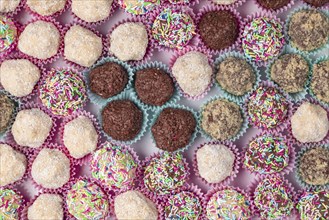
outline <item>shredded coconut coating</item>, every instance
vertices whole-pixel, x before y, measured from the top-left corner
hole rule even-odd
[[[2,13],[6,13],[15,11],[15,10],[18,6],[21,0],[1,0],[0,5],[0,12]]]
[[[110,14],[112,7],[113,0],[72,0],[72,12],[78,17],[83,20],[87,22],[97,22],[106,19]]]
[[[64,9],[66,2],[66,0],[27,0],[26,4],[29,6],[31,10],[43,16],[48,16],[52,15],[61,10]]]
[[[41,194],[28,209],[28,219],[31,220],[51,219],[52,220],[62,220],[64,216],[63,207],[63,200],[60,195],[50,194]]]

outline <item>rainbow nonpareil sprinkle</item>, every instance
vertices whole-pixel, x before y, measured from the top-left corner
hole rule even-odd
[[[98,150],[94,153],[91,161],[91,165],[92,177],[99,180],[110,188],[115,189],[123,189],[125,190],[131,188],[134,184],[134,180],[136,176],[137,164],[132,155],[125,149],[119,146],[113,146],[107,142],[102,149]]]
[[[279,22],[274,19],[268,18],[266,17],[254,18],[250,23],[246,25],[243,33],[242,44],[243,49],[246,57],[256,62],[261,61],[266,61],[278,56],[282,49],[285,43],[285,40],[283,32],[283,27]]]
[[[23,199],[21,195],[16,194],[13,190],[9,189],[0,189],[0,218],[1,220],[14,219],[19,219],[19,214],[20,216],[19,210],[21,207],[23,203]]]
[[[178,153],[170,153],[166,152],[161,155],[151,159],[148,166],[145,168],[144,175],[144,183],[147,188],[151,191],[157,193],[161,195],[168,194],[172,191],[184,185],[188,177],[187,170],[182,154]]]
[[[9,49],[15,41],[17,37],[17,28],[14,23],[12,19],[5,16],[0,15],[0,53],[2,53]]]
[[[185,13],[178,10],[167,8],[162,11],[156,18],[152,26],[152,36],[160,45],[171,48],[181,48],[189,43],[195,34],[196,28],[192,18],[188,13]]]
[[[289,160],[289,148],[284,139],[280,137],[275,137],[274,135],[268,134],[269,135],[264,135],[256,138],[249,143],[248,148],[245,155],[244,165],[252,172],[257,172],[261,174],[270,174],[282,171],[288,164]]]
[[[243,194],[239,192],[234,189],[227,188],[219,191],[213,194],[209,200],[206,207],[206,213],[207,219],[212,220],[216,220],[220,219],[227,220],[245,220],[250,219],[251,215],[251,207],[250,202],[247,197]]]
[[[136,15],[142,15],[147,13],[154,9],[156,6],[160,5],[161,0],[119,0],[118,3],[119,4],[121,8],[125,9],[126,12]]]
[[[39,97],[45,107],[49,108],[53,114],[63,116],[70,115],[82,107],[87,98],[85,85],[82,79],[75,73],[69,70],[52,70],[48,75],[46,79],[43,81],[39,91]]]
[[[254,201],[255,205],[260,213],[261,217],[267,219],[278,219],[290,216],[294,205],[292,196],[292,192],[290,188],[286,185],[284,179],[280,177],[275,176],[266,178],[259,182],[255,190],[254,195]]]
[[[284,96],[277,88],[261,86],[255,90],[251,95],[247,106],[248,110],[249,118],[250,123],[257,127],[262,128],[273,128],[277,126],[286,120],[288,115],[289,104],[287,100]]]
[[[329,219],[329,191],[323,191],[325,190],[322,191],[304,192],[298,202],[296,207],[299,213],[301,220],[307,220],[312,219],[321,220],[325,220]]]
[[[169,0],[170,3],[175,4],[186,4],[190,2],[190,0]]]
[[[99,186],[87,180],[78,180],[71,188],[68,192],[66,200],[67,205],[69,213],[78,219],[91,219],[96,220],[105,219],[109,212],[109,203],[106,195]]]
[[[183,191],[179,193],[174,195],[173,195],[169,198],[167,203],[165,207],[165,218],[168,219],[191,220],[197,220],[201,214],[202,213],[202,209],[200,200],[194,193],[186,191]]]

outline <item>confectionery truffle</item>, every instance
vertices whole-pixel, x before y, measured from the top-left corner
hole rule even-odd
[[[114,29],[110,36],[110,43],[109,48],[110,52],[123,61],[138,61],[143,59],[147,51],[148,43],[149,42],[148,38],[148,34],[146,28],[143,23],[137,22],[127,22],[120,25]]]
[[[285,91],[289,93],[295,93],[303,91],[308,78],[310,68],[307,61],[301,55],[295,54],[286,54],[279,57],[272,65],[270,69],[270,76],[272,80],[276,83]]]
[[[293,136],[299,141],[303,143],[312,142],[318,142],[322,140],[327,136],[329,129],[329,121],[328,114],[325,109],[320,106],[316,104],[312,104],[308,102],[304,102],[301,106],[299,106],[295,113],[291,116],[291,127]]]
[[[114,96],[118,94],[124,90],[127,85],[128,81],[128,75],[127,71],[124,67],[117,63],[113,62],[108,62],[91,70],[89,74],[90,86],[91,91],[96,94],[106,99]]]
[[[15,112],[15,107],[13,101],[6,95],[2,93],[0,93],[0,113],[1,117],[0,124],[0,133],[1,133],[5,132],[10,124],[11,120],[13,116],[14,110]]]
[[[132,190],[122,193],[115,197],[114,202],[114,209],[115,215],[118,220],[126,220],[130,219],[131,220],[140,219],[157,220],[159,214],[155,203],[148,198],[140,192]]]
[[[100,181],[109,188],[114,190],[118,189],[123,190],[128,189],[134,186],[134,182],[136,175],[137,167],[137,163],[134,158],[132,154],[125,148],[118,146],[112,146],[108,141],[101,149],[97,150],[93,155],[90,166],[91,172],[92,177]]]
[[[243,124],[243,117],[241,112],[241,108],[236,104],[227,100],[223,99],[217,99],[211,101],[204,106],[202,110],[201,117],[201,128],[209,135],[214,139],[219,140],[226,140],[235,137],[241,129]]]
[[[267,61],[279,55],[282,49],[285,44],[285,37],[283,32],[283,28],[280,22],[275,19],[270,18],[266,17],[259,17],[255,18],[246,25],[243,32],[242,41],[242,47],[246,57],[251,60],[258,62]]]
[[[324,102],[329,103],[329,73],[329,60],[325,60],[318,63],[313,66],[313,70],[311,83],[311,87],[312,91],[318,99]]]
[[[133,102],[129,100],[116,100],[111,102],[106,106],[102,112],[102,116],[103,126],[104,131],[115,140],[126,141],[132,140],[138,135],[141,130],[143,121],[143,113],[137,105]]]
[[[118,0],[118,3],[121,8],[125,9],[126,12],[136,15],[142,15],[147,13],[151,11],[156,7],[160,5],[161,0]]]
[[[166,204],[164,208],[165,215],[165,219],[199,219],[199,218],[202,213],[202,208],[200,198],[196,197],[198,196],[194,193],[187,191],[183,191],[173,195],[168,199]]]
[[[64,9],[66,2],[66,0],[55,0],[57,1],[49,0],[27,0],[26,3],[27,6],[34,12],[40,15],[45,16],[50,16]],[[90,1],[86,1],[85,3],[89,2]]]
[[[14,12],[18,6],[20,4],[21,0],[1,0],[0,9],[0,13],[7,13]]]
[[[145,103],[150,105],[159,106],[164,105],[168,101],[169,101],[173,94],[175,90],[174,84],[172,78],[168,75],[170,74],[165,72],[161,69],[157,68],[147,68],[140,70],[135,73],[135,89],[140,100]]]
[[[22,52],[30,56],[40,59],[45,60],[52,57],[56,55],[59,49],[60,43],[60,33],[56,26],[53,23],[40,20],[38,20],[27,25],[19,37],[18,44],[18,49]]]
[[[188,44],[195,34],[196,28],[193,20],[191,16],[187,13],[176,9],[166,8],[158,14],[154,21],[152,25],[152,34],[153,38],[157,41],[159,45],[171,48],[181,48]]]
[[[45,141],[49,135],[53,124],[52,119],[45,113],[41,110],[37,108],[33,108],[31,109],[21,110],[17,115],[14,123],[12,127],[12,134],[17,144],[28,147],[35,148],[40,147]]]
[[[304,9],[295,13],[291,16],[290,21],[288,25],[288,35],[290,39],[292,46],[300,50],[305,51],[311,51],[320,48],[328,42],[329,36],[329,19],[322,12],[315,10]]]
[[[216,79],[220,86],[225,90],[230,93],[234,95],[240,96],[245,94],[252,90],[253,87],[256,82],[256,75],[252,66],[248,62],[241,58],[235,57],[228,57],[219,64]]]
[[[102,53],[103,48],[102,41],[101,37],[97,36],[94,32],[90,30],[78,25],[73,25],[66,33],[64,39],[64,57],[68,60],[78,64],[85,67],[90,67],[98,60]]]
[[[172,4],[187,4],[191,2],[192,1],[194,0],[170,0],[168,1]]]
[[[20,210],[22,209],[23,203],[23,197],[15,192],[14,190],[10,189],[0,188],[0,216],[4,219],[12,219],[16,220],[20,219]]]
[[[10,60],[6,60],[2,62],[0,69],[0,78],[1,84],[7,92],[14,96],[19,97],[23,97],[31,94],[35,86],[39,80],[41,73],[40,69],[33,63],[26,59],[12,59]]]
[[[25,173],[27,168],[27,160],[25,155],[15,150],[10,146],[6,144],[0,144],[0,175],[1,177],[0,182],[0,186],[5,186],[5,185],[13,183],[21,179]]]
[[[329,172],[328,174],[329,166],[329,149],[327,148],[320,147],[316,147],[306,151],[301,157],[299,162],[298,173],[302,181],[303,181],[308,184],[313,185],[321,185],[319,186],[325,185],[329,183]]]
[[[62,220],[64,216],[63,205],[63,200],[61,196],[60,195],[52,194],[41,194],[33,203],[28,209],[28,219],[31,220],[40,220],[47,219],[58,220]]]
[[[145,186],[152,192],[161,195],[169,194],[171,192],[181,187],[186,183],[188,176],[188,169],[183,158],[182,154],[178,153],[173,154],[165,152],[165,153],[156,156],[151,159],[148,164],[145,168],[143,181]]]
[[[58,70],[54,70],[50,71],[42,82],[39,89],[39,97],[43,105],[53,113],[53,114],[61,116],[67,116],[72,114],[82,107],[87,98],[85,85],[82,79],[78,75],[78,74],[70,70],[62,69]]]
[[[64,144],[67,149],[72,157],[79,159],[94,151],[97,147],[97,143],[99,138],[99,136],[94,125],[92,120],[85,116],[78,116],[78,117],[65,124],[64,128],[63,137]]]
[[[52,189],[56,189],[61,187],[69,181],[70,175],[70,161],[63,152],[57,149],[52,149],[46,148],[41,150],[33,162],[31,172],[32,177],[36,183],[40,185],[45,188]]]
[[[199,175],[209,183],[220,183],[232,174],[234,166],[235,159],[236,159],[234,154],[227,146],[220,144],[211,143],[207,144],[198,149],[196,153],[197,167]]]
[[[179,57],[175,62],[172,68],[172,73],[181,89],[182,89],[184,93],[188,94],[190,96],[196,96],[200,95],[205,92],[211,83],[213,71],[208,59],[206,55],[202,53],[193,51],[187,53]]]
[[[0,30],[1,28],[0,37],[0,54],[4,53],[12,47],[17,38],[17,28],[12,19],[8,17],[1,15],[0,16]]]
[[[285,140],[281,137],[270,134],[265,134],[260,136],[253,139],[248,145],[245,155],[244,161],[244,165],[248,170],[262,174],[269,174],[276,173],[281,171],[288,166],[289,160],[290,149]]]
[[[218,191],[212,195],[207,203],[206,208],[206,215],[208,219],[213,220],[220,218],[221,219],[234,219],[247,220],[251,218],[251,206],[247,196],[243,193],[239,192],[233,188],[227,187],[229,188],[223,189]]]
[[[319,219],[323,220],[328,218],[329,214],[328,203],[329,205],[329,192],[327,191],[322,191],[318,190],[320,191],[307,191],[302,194],[297,203],[296,208],[299,214],[300,219],[303,220],[315,219]]]
[[[71,6],[72,8],[72,12],[78,17],[83,20],[87,22],[97,22],[106,19],[110,14],[112,7],[113,0],[104,0],[90,1],[72,0]]]
[[[231,11],[225,10],[221,10],[219,11],[210,11],[205,13],[201,18],[198,25],[200,36],[205,45],[209,48],[213,50],[222,50],[229,47],[235,43],[239,35],[239,23],[237,18]]]
[[[302,0],[305,2],[311,5],[316,7],[320,7],[324,6],[329,3],[329,0]]]
[[[212,0],[212,2],[216,3],[214,4],[218,4],[227,5],[232,4],[238,1],[239,0]]]
[[[109,204],[107,196],[103,190],[96,184],[87,180],[83,179],[84,180],[78,180],[69,190],[67,194],[66,201],[67,208],[69,213],[77,219],[104,219],[108,216],[109,212]]]
[[[267,9],[273,10],[277,10],[284,7],[285,6],[286,6],[292,1],[290,0],[278,0],[272,1],[274,0],[257,0],[258,4]]]
[[[153,137],[154,137],[157,147],[163,150],[168,151],[175,151],[186,147],[190,142],[193,135],[196,130],[196,125],[197,123],[192,112],[184,109],[172,108],[165,108],[160,114],[151,129]]]
[[[247,111],[249,115],[249,119],[250,123],[257,127],[265,129],[269,129],[274,128],[282,123],[286,120],[288,115],[289,103],[283,94],[277,89],[273,87],[260,86],[252,93],[248,100],[247,107]]]

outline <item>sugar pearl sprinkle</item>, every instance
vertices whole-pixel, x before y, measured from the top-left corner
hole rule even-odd
[[[119,0],[118,2],[121,7],[125,9],[126,12],[136,15],[142,15],[147,13],[151,11],[158,5],[160,5],[160,1],[162,0],[132,0],[134,1],[128,0]],[[131,3],[132,2],[134,3]]]
[[[9,49],[16,39],[17,35],[17,29],[14,23],[11,18],[10,18],[0,15],[0,53],[2,53]]]
[[[9,189],[0,189],[0,218],[1,220],[12,219],[19,219],[19,215],[20,213],[18,211],[20,207],[21,207],[23,203],[23,199],[21,195],[16,194],[13,190]]]
[[[296,207],[299,213],[301,220],[306,220],[313,219],[322,220],[329,219],[329,191],[315,191],[313,192],[304,192],[298,202]]]

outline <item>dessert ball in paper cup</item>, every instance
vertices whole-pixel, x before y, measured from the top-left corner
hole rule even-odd
[[[0,131],[0,138],[4,137],[10,131],[12,126],[14,122],[18,111],[20,107],[20,102],[15,101],[13,97],[5,91],[1,90],[0,91],[0,109],[2,116],[1,114]]]
[[[0,35],[0,58],[6,57],[9,54],[14,50],[17,44],[19,31],[17,23],[12,18],[5,15],[0,14],[0,26],[1,30]]]
[[[0,216],[4,219],[20,219],[23,209],[25,205],[25,202],[22,195],[16,189],[6,188],[0,187]]]

